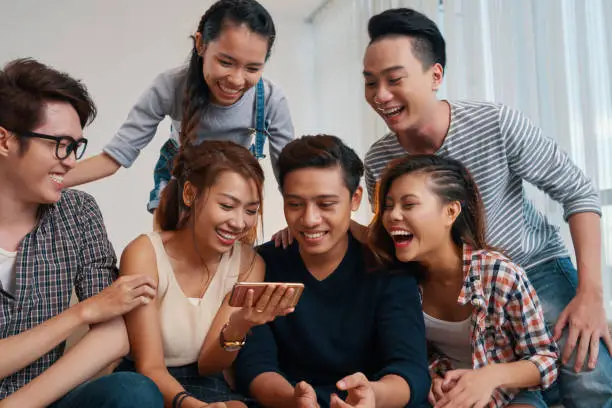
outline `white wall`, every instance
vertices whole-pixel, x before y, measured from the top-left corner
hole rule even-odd
[[[84,134],[90,140],[87,155],[97,154],[109,140],[125,118],[131,106],[158,73],[185,61],[192,46],[188,37],[196,29],[200,16],[212,2],[199,0],[184,0],[177,2],[162,0],[107,0],[101,1],[59,0],[2,1],[0,32],[0,65],[19,57],[32,57],[65,71],[85,82],[98,106],[99,116]],[[149,191],[153,184],[152,170],[157,159],[159,149],[166,139],[169,127],[168,122],[162,122],[157,136],[130,169],[121,171],[111,178],[88,185],[82,188],[95,196],[102,210],[110,237],[118,253],[137,235],[150,230],[153,220],[146,210]],[[271,7],[277,26],[278,40],[269,63],[264,74],[283,87],[289,99],[297,134],[307,133],[316,128],[312,84],[314,50],[309,27],[298,15],[277,15]],[[284,225],[282,204],[268,160],[264,164],[267,180],[265,190],[264,221],[266,238]],[[265,6],[273,6],[274,0],[264,1]]]

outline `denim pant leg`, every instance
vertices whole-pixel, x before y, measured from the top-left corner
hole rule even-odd
[[[612,358],[604,343],[600,341],[599,356],[595,370],[578,373],[574,372],[575,352],[567,365],[560,366],[558,383],[558,388],[553,387],[549,392],[545,392],[545,399],[550,403],[556,400],[554,393],[558,391],[560,398],[566,408],[612,408]],[[557,258],[526,270],[527,276],[534,287],[540,300],[546,322],[552,334],[556,322],[559,316],[576,294],[578,279],[577,272],[569,258]],[[559,347],[562,351],[567,340],[568,332],[566,327],[559,342]]]
[[[245,402],[249,407],[257,405],[252,400],[232,391],[221,373],[214,374],[206,376],[201,376],[198,372],[197,363],[176,367],[167,367],[168,371],[184,388],[188,392],[196,398],[202,401],[209,403],[231,401],[240,401]],[[135,367],[134,362],[124,358],[114,372],[135,372]]]
[[[159,205],[162,191],[171,179],[171,174],[175,157],[178,152],[178,144],[173,139],[169,139],[160,149],[160,156],[154,168],[154,187],[151,191],[149,197],[149,201],[147,205],[147,209],[151,214]]]
[[[81,385],[50,406],[50,408],[138,408],[142,407],[153,408],[163,408],[164,404],[163,398],[161,393],[153,381],[146,377],[137,373],[127,372],[121,372],[108,375]]]

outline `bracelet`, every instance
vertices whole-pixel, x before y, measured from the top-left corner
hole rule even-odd
[[[231,324],[227,322],[220,331],[219,340],[221,348],[229,352],[234,352],[239,350],[245,345],[246,341],[246,335],[243,339],[236,341],[230,341],[226,340],[224,333],[227,327]]]
[[[174,396],[172,400],[172,408],[179,408],[181,407],[184,400],[192,395],[187,392],[188,391],[181,391]]]

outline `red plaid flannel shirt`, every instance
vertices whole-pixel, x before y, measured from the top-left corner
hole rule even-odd
[[[472,359],[475,370],[489,364],[507,363],[522,360],[529,360],[537,366],[541,375],[541,385],[535,389],[546,389],[554,382],[557,376],[558,349],[546,326],[538,298],[523,270],[499,253],[483,250],[475,250],[464,244],[463,255],[463,271],[465,279],[457,304],[464,305],[471,303],[473,307],[471,333]],[[430,372],[440,375],[453,368],[451,362],[430,346]],[[509,404],[519,389],[499,388],[494,391],[488,407],[502,407]]]

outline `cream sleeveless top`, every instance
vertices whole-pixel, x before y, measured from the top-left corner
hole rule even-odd
[[[159,310],[165,364],[169,367],[181,366],[197,362],[202,345],[213,321],[225,297],[232,289],[233,285],[237,282],[240,270],[241,244],[237,241],[231,250],[224,254],[218,267],[205,293],[202,298],[188,298],[182,290],[176,279],[170,262],[159,233],[152,232],[147,235],[153,245],[156,255],[158,275],[157,303]]]

